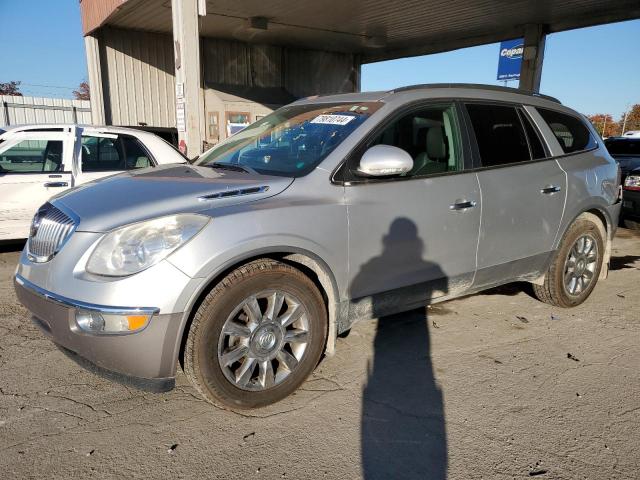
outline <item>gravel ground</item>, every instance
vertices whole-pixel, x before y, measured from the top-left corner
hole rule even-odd
[[[30,322],[26,311],[16,302],[11,279],[19,252],[7,246],[0,255],[0,470],[3,478],[145,478],[358,479],[422,478],[427,479],[637,479],[640,465],[640,271],[640,235],[621,229],[615,241],[610,278],[600,283],[586,304],[572,310],[555,309],[530,298],[525,285],[512,285],[410,313],[355,325],[349,337],[340,339],[335,357],[324,360],[309,381],[293,396],[275,406],[257,411],[236,413],[215,408],[201,400],[181,373],[174,391],[164,394],[148,394],[114,384],[82,370],[46,340]]]

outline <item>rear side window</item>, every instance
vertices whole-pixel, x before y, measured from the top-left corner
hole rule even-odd
[[[496,166],[532,160],[527,139],[521,120],[515,107],[500,105],[467,104],[466,107],[469,114],[475,135],[483,167]]]
[[[140,168],[144,168],[152,165],[151,159],[144,148],[140,144],[138,140],[132,137],[121,136],[116,138],[92,136],[82,136],[82,170],[85,172],[96,172],[121,171]]]
[[[588,129],[579,118],[552,110],[537,108],[538,111],[550,128],[563,149],[564,153],[572,153],[591,149],[596,147],[596,142]]]
[[[529,145],[531,156],[534,160],[545,158],[548,157],[542,143],[540,136],[530,120],[523,110],[519,110],[520,116],[525,128]]]

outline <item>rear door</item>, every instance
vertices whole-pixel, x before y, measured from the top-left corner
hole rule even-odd
[[[23,238],[28,237],[30,222],[37,209],[51,197],[72,186],[72,175],[71,171],[74,139],[73,131],[19,132],[4,141],[0,146],[0,240]]]
[[[482,223],[478,248],[478,270],[474,286],[479,287],[514,279],[527,275],[534,277],[541,273],[552,250],[563,213],[566,194],[566,175],[549,153],[547,145],[524,109],[514,105],[501,104],[467,103],[466,107],[471,134],[475,139],[475,156],[478,179],[482,193]]]

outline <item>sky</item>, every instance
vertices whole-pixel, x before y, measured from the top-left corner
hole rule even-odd
[[[640,63],[637,59],[640,42],[640,20],[630,21],[558,33],[547,36],[541,88],[541,92],[558,98],[565,104],[585,114],[611,113],[617,120],[629,105],[640,103]],[[78,0],[0,0],[0,82],[18,80],[23,82],[21,89],[25,95],[71,97],[71,92],[88,76],[82,34]],[[402,59],[365,65],[362,69],[362,90],[379,90],[420,83],[460,82],[494,84],[503,85],[496,78],[499,44],[491,44],[439,54]],[[509,86],[517,86],[515,82],[509,82]]]

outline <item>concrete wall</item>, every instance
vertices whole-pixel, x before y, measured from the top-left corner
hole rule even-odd
[[[225,111],[251,111],[255,115],[264,113],[295,98],[318,94],[358,91],[360,68],[358,56],[352,54],[296,49],[266,45],[256,45],[233,41],[203,38],[201,43],[202,75],[205,103],[203,109],[207,112],[214,110],[220,112],[220,125],[223,129]],[[175,85],[173,44],[169,35],[106,27],[93,32],[98,40],[105,101],[105,120],[107,124],[122,125],[138,125],[141,121],[151,126],[175,127]],[[250,95],[245,98],[237,98],[237,91],[232,103],[225,95],[216,95],[216,89],[221,85],[248,87],[254,93],[258,90],[258,101]],[[238,101],[254,103],[251,107],[238,105]],[[268,99],[271,92],[275,93],[273,99]]]

